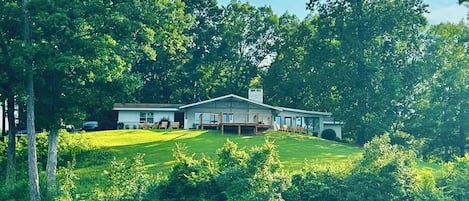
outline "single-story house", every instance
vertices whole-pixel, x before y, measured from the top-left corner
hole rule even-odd
[[[118,125],[122,128],[139,128],[143,124],[152,125],[156,125],[165,120],[171,124],[175,122],[185,129],[199,129],[214,128],[219,129],[223,132],[228,128],[238,130],[238,134],[243,129],[253,129],[256,134],[259,129],[266,129],[281,130],[311,134],[317,133],[319,136],[324,129],[332,129],[336,132],[336,136],[341,138],[342,134],[341,128],[342,123],[332,121],[332,114],[327,112],[310,111],[290,108],[273,106],[263,103],[263,93],[262,89],[250,89],[247,98],[232,94],[219,97],[186,105],[180,104],[160,104],[138,103],[115,103],[114,110],[118,112]]]

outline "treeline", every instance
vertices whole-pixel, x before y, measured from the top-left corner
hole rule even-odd
[[[273,105],[332,112],[337,120],[345,122],[346,137],[361,146],[377,133],[404,131],[425,142],[426,146],[421,152],[425,157],[448,161],[467,152],[468,84],[467,57],[468,26],[462,21],[458,24],[428,25],[425,17],[426,5],[419,1],[353,1],[337,0],[327,3],[312,0],[305,6],[314,13],[302,20],[291,14],[277,15],[268,7],[255,7],[247,3],[233,1],[225,6],[219,6],[215,0],[159,2],[150,5],[146,2],[85,1],[64,3],[35,0],[29,3],[31,30],[31,47],[26,51],[22,40],[23,14],[17,1],[2,1],[1,12],[1,53],[2,76],[0,94],[1,99],[10,101],[10,105],[19,104],[19,125],[12,124],[9,128],[25,129],[26,116],[23,69],[28,65],[34,65],[37,130],[50,130],[65,124],[80,124],[86,117],[114,123],[113,117],[107,113],[115,102],[190,103],[232,93],[245,96],[249,87],[264,88],[266,102]]]
[[[99,0],[70,1],[28,0],[22,1],[5,0],[0,2],[0,102],[8,102],[8,119],[15,119],[15,105],[19,106],[19,122],[9,121],[7,181],[15,181],[15,129],[28,129],[31,145],[30,163],[34,161],[34,131],[44,129],[50,132],[50,151],[47,186],[55,189],[55,160],[58,130],[65,124],[79,125],[86,118],[110,119],[106,112],[117,102],[189,103],[232,93],[245,96],[249,87],[264,88],[266,102],[274,105],[332,112],[336,119],[344,122],[345,137],[354,143],[362,145],[377,134],[389,133],[402,144],[414,148],[419,157],[436,161],[452,161],[468,152],[467,132],[469,125],[469,88],[468,25],[462,21],[457,24],[428,25],[425,16],[427,6],[421,1],[409,0],[387,1],[311,0],[304,6],[313,13],[302,21],[292,14],[275,15],[270,7],[255,7],[247,3],[232,1],[225,6],[219,6],[216,0],[103,1]]]

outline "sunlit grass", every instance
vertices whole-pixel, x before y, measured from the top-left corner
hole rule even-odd
[[[118,160],[134,158],[137,154],[145,154],[144,158],[148,173],[152,175],[161,173],[164,174],[168,173],[175,160],[172,155],[177,143],[185,145],[189,153],[198,158],[205,156],[216,159],[216,152],[228,139],[238,144],[238,147],[242,149],[249,149],[250,147],[262,145],[266,140],[273,141],[276,146],[282,165],[282,169],[287,172],[294,172],[299,171],[306,167],[313,166],[338,167],[350,167],[353,161],[357,161],[363,153],[363,149],[352,145],[330,141],[315,137],[297,134],[281,132],[269,132],[261,134],[257,136],[239,136],[235,134],[222,134],[217,131],[187,130],[116,130],[112,131],[104,131],[87,133],[82,135],[99,150],[110,153]],[[106,161],[103,165],[88,167],[78,168],[77,172],[80,178],[79,184],[80,190],[85,192],[94,189],[92,183],[102,176],[104,170],[108,167],[110,163]],[[418,162],[418,166],[430,170],[438,167],[427,163]]]
[[[348,163],[352,160],[361,157],[362,149],[352,146],[325,140],[310,136],[280,132],[270,132],[257,136],[240,136],[233,134],[222,134],[216,131],[186,130],[116,130],[112,131],[107,131],[87,133],[83,135],[98,149],[104,150],[112,153],[116,159],[131,158],[140,153],[145,155],[145,163],[149,169],[149,172],[167,171],[175,161],[172,155],[177,143],[183,144],[187,147],[189,152],[195,154],[196,158],[206,156],[216,159],[216,150],[222,147],[228,138],[239,145],[238,147],[246,149],[255,146],[261,145],[267,140],[273,141],[277,148],[284,170],[291,170],[301,169],[307,161],[317,163],[331,164],[342,163]],[[83,172],[94,172],[103,168],[98,167],[87,167],[78,171]]]

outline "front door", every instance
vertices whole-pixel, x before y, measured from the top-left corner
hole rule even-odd
[[[179,122],[179,124],[180,126],[178,127],[182,128],[184,125],[184,113],[182,112],[175,112],[174,115],[174,120],[175,122]]]

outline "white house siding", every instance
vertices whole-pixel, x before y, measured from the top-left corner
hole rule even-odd
[[[329,123],[325,123],[324,126],[324,130],[329,129],[331,129],[335,131],[336,135],[339,139],[342,139],[342,124]]]
[[[140,112],[138,111],[119,111],[118,114],[118,123],[122,123],[124,124],[124,128],[128,126],[128,127],[132,128],[139,125]]]
[[[245,123],[254,123],[255,116],[259,114],[259,120],[265,124],[272,125],[272,109],[266,108],[259,105],[254,104],[243,101],[236,100],[230,99],[215,101],[187,108],[186,107],[185,114],[185,123],[184,128],[188,129],[193,128],[194,122],[197,122],[195,118],[196,113],[211,113],[215,114],[226,113],[233,113],[233,122],[238,123],[240,122]]]
[[[301,119],[301,127],[306,128],[305,117],[307,118],[311,118],[313,117],[318,118],[319,122],[319,128],[318,133],[320,133],[325,129],[324,126],[324,116],[322,115],[317,115],[301,113],[297,112],[285,111],[281,111],[277,116],[281,117],[281,121],[280,123],[276,122],[277,123],[281,126],[286,124],[285,119],[285,117],[291,117],[291,121],[292,121],[290,126],[297,126],[296,123],[296,119],[299,118]]]
[[[119,111],[118,114],[118,123],[122,123],[124,124],[124,128],[128,127],[132,128],[137,127],[140,125],[140,112],[153,112],[153,114],[154,122],[158,122],[162,119],[167,119],[171,122],[174,122],[174,112],[164,111],[156,111],[146,110],[144,111]]]

